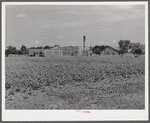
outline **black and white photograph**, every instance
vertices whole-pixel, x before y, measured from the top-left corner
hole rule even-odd
[[[2,2],[2,68],[3,72],[2,91],[2,109],[3,120],[8,121],[17,120],[23,121],[28,120],[35,121],[44,120],[42,121],[61,120],[148,120],[148,2]]]

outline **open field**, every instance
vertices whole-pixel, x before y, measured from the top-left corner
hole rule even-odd
[[[6,79],[5,86],[6,91],[5,94],[5,103],[6,109],[145,109],[145,96],[144,98],[145,90],[145,60],[143,55],[138,58],[130,57],[131,58],[125,57],[121,58],[117,56],[101,56],[99,57],[55,57],[47,58],[43,57],[39,58],[29,57],[7,57],[5,63],[6,74],[5,75]]]

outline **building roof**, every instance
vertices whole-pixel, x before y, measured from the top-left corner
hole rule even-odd
[[[78,50],[79,48],[79,46],[67,46],[63,47],[58,47],[59,50]]]
[[[49,50],[58,50],[60,48],[58,47],[54,47]]]
[[[32,51],[36,51],[36,52],[40,51],[44,51],[44,49],[34,49],[30,48],[27,50]]]
[[[109,48],[110,49],[114,50],[114,51],[118,52],[118,50],[112,47],[108,46],[106,46],[105,49]]]

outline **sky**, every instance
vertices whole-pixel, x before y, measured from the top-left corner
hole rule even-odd
[[[6,46],[15,46],[18,50],[23,44],[28,48],[30,47],[43,46],[43,47],[47,45],[50,46],[58,45],[63,46],[83,46],[83,36],[86,36],[86,46],[104,45],[108,45],[114,47],[118,47],[118,40],[129,40],[132,42],[140,42],[141,44],[145,44],[145,5],[7,5],[6,8],[5,22],[6,28]]]

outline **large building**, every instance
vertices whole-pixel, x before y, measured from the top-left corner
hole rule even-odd
[[[54,56],[84,56],[82,55],[88,56],[90,52],[88,51],[88,47],[85,47],[85,50],[83,50],[83,47],[79,46],[66,46],[64,47],[56,47],[49,49],[29,49],[29,56],[43,56],[47,57]]]
[[[31,56],[44,56],[44,49],[34,49],[30,48],[28,49],[29,51],[28,55]]]
[[[46,50],[44,50],[44,52],[45,56],[78,56],[82,55],[81,52],[81,48],[78,46],[67,46],[65,47],[56,47]]]
[[[44,49],[44,56],[48,57],[53,56],[62,56],[62,50],[61,50],[57,47],[53,47],[55,48],[48,49]]]
[[[81,46],[71,46],[59,47],[59,46],[51,48],[52,49],[31,49],[30,47],[29,52],[29,56],[47,56],[45,57],[54,56],[87,56],[91,55],[91,51],[90,53],[88,46],[87,48],[85,45],[86,36],[83,36],[83,47]]]

